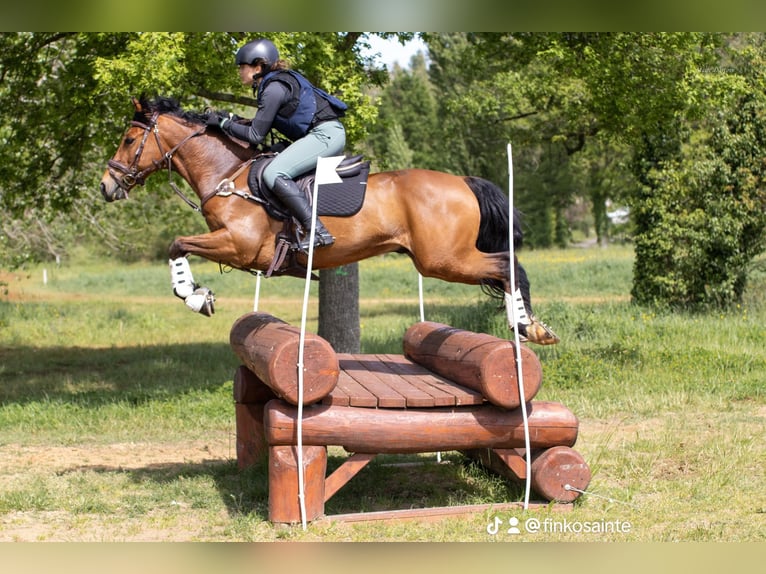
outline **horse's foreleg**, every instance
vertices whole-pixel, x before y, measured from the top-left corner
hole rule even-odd
[[[171,274],[171,282],[174,294],[183,300],[189,308],[206,316],[211,316],[214,312],[215,296],[209,288],[200,286],[195,282],[186,256],[192,253],[212,260],[225,261],[229,254],[231,242],[230,236],[227,230],[223,229],[211,233],[195,236],[179,237],[171,244],[169,265]]]
[[[189,308],[206,316],[211,316],[214,312],[214,304],[215,300],[214,295],[209,288],[202,287],[195,283],[188,261],[184,255],[175,259],[170,259],[169,262],[173,292],[178,297],[184,300],[184,301]]]
[[[198,235],[177,237],[169,247],[169,258],[174,259],[191,254],[196,255],[212,261],[223,262],[240,267],[234,259],[239,255],[228,229],[223,228],[212,232]]]

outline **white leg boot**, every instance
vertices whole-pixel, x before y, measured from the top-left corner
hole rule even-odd
[[[174,294],[178,297],[184,300],[186,305],[191,309],[206,316],[212,316],[214,312],[214,305],[215,299],[213,293],[208,288],[198,286],[194,281],[192,273],[188,261],[186,257],[180,257],[173,260],[169,260],[169,264],[171,275],[171,282]]]
[[[524,305],[520,290],[516,289],[513,296],[506,292],[505,295],[505,301],[508,323],[512,330],[518,328],[521,341],[535,343],[541,345],[548,345],[557,344],[560,340],[558,336],[544,323],[536,318],[533,314],[528,314]],[[516,313],[514,322],[514,309]]]

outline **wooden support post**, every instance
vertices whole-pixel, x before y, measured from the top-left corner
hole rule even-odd
[[[526,462],[523,448],[515,449],[505,449],[477,448],[461,451],[465,456],[479,463],[484,467],[499,475],[518,483],[523,483],[526,479]]]
[[[269,521],[279,523],[301,523],[301,515],[299,497],[297,446],[270,446],[269,454]],[[324,490],[327,461],[327,448],[318,446],[303,446],[304,480],[304,499],[307,521],[312,521],[323,515],[325,498]]]
[[[358,453],[351,456],[326,479],[325,484],[325,502],[329,500],[332,496],[359,472],[372,460],[375,458],[376,454],[368,453]]]
[[[233,383],[233,392],[235,403],[236,440],[236,449],[238,468],[244,469],[256,463],[268,453],[263,424],[265,403],[277,397],[272,390],[263,383],[248,369],[242,365],[236,370]]]
[[[236,432],[236,452],[238,469],[243,470],[257,463],[267,452],[267,446],[264,434],[263,419],[263,404],[235,404]]]

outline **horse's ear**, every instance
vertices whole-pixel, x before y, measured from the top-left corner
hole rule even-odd
[[[134,97],[131,100],[133,104],[136,111],[137,112],[141,112],[142,110],[142,106],[139,100]]]

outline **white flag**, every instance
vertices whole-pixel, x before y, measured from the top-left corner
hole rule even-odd
[[[334,183],[339,183],[342,181],[339,175],[337,174],[336,169],[339,164],[344,158],[343,156],[337,156],[333,157],[322,157],[318,158],[315,181],[319,185]]]

